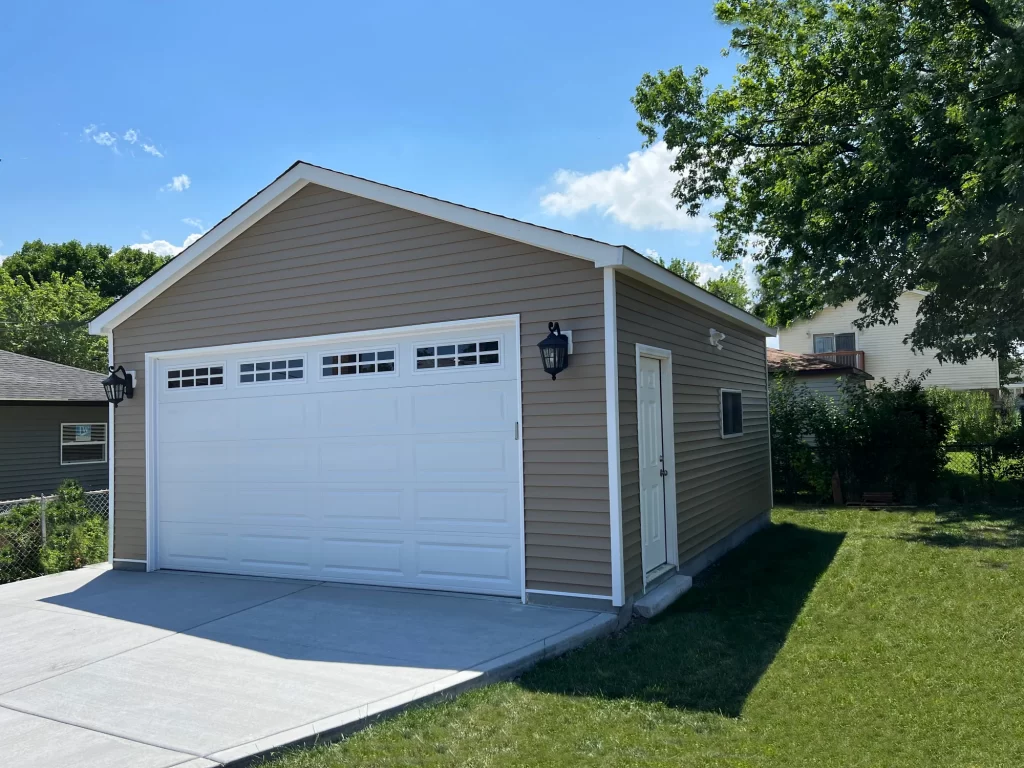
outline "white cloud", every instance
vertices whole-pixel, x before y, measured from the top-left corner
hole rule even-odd
[[[197,230],[204,231],[203,223],[201,219],[188,217],[181,220],[181,222]]]
[[[703,232],[712,229],[713,223],[707,216],[691,217],[677,208],[671,194],[677,179],[670,167],[675,157],[663,141],[649,148],[629,154],[627,164],[587,174],[561,169],[552,177],[559,190],[546,195],[541,200],[542,208],[549,214],[568,217],[593,209],[633,229],[680,230],[690,232]]]
[[[97,128],[96,124],[90,124],[83,129],[83,135],[88,136],[94,132]]]
[[[171,182],[161,188],[162,191],[168,191],[183,192],[191,186],[191,180],[187,175],[181,174],[172,178]]]
[[[94,142],[103,146],[111,146],[115,145],[117,141],[117,137],[106,131],[104,131],[97,134],[93,134],[91,137]]]
[[[143,151],[152,155],[161,159],[164,155],[152,144],[144,143],[142,146]]]
[[[123,135],[123,139],[131,144],[136,143],[139,137],[137,131],[133,129],[128,129]]]
[[[137,243],[130,246],[132,248],[151,252],[159,256],[175,256],[195,242],[202,236],[202,233],[193,233],[186,238],[182,246],[177,246],[165,240],[156,240],[146,243]]]

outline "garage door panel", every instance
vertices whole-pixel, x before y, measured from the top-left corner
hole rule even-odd
[[[457,540],[445,540],[421,541],[416,544],[416,580],[444,583],[451,587],[464,587],[471,584],[489,583],[498,590],[509,587],[516,582],[513,571],[518,571],[518,563],[513,563],[515,550],[511,541],[505,543],[491,539],[474,540],[461,537]]]
[[[420,488],[413,492],[414,517],[418,528],[422,530],[434,530],[450,528],[466,531],[481,531],[492,530],[511,534],[518,530],[518,495],[508,488],[482,488],[476,489],[454,488]]]
[[[492,481],[505,480],[514,481],[517,471],[515,464],[514,443],[492,435],[466,435],[439,436],[435,439],[419,438],[414,445],[414,467],[417,478],[436,480],[443,479],[477,481]]]
[[[383,480],[399,471],[402,463],[403,446],[396,441],[388,441],[380,439],[361,439],[346,441],[325,441],[319,445],[319,467],[320,477],[326,479],[366,479],[378,474]]]
[[[322,545],[323,574],[325,578],[336,578],[345,580],[376,581],[384,580],[388,583],[398,583],[404,581],[406,575],[403,569],[403,563],[407,560],[402,551],[408,547],[402,538],[389,538],[346,536],[334,536],[324,538]]]
[[[304,576],[309,577],[315,575],[314,558],[314,550],[317,540],[311,533],[304,535],[284,535],[279,528],[272,529],[260,527],[253,527],[250,533],[241,534],[238,538],[238,564],[242,570],[255,571],[277,575]]]
[[[423,391],[415,390],[410,393],[413,431],[421,434],[426,431],[447,432],[480,431],[504,431],[512,428],[516,417],[516,403],[507,395],[508,386],[504,381],[482,385],[456,385],[429,387]]]
[[[317,399],[319,433],[323,435],[375,435],[405,432],[402,406],[409,398],[396,391],[361,391],[321,394]]]
[[[224,369],[224,385],[167,389],[167,370],[209,365],[213,354],[157,366],[152,384],[159,394],[156,417],[157,560],[158,567],[518,595],[521,588],[521,529],[519,450],[516,438],[519,386],[513,365],[502,354],[502,365],[415,371],[415,348],[426,340],[421,333],[380,344],[395,351],[395,371],[356,373],[323,374],[322,357],[346,354],[346,349],[290,346],[258,353],[262,360],[305,359],[303,378],[276,382],[242,381],[240,366],[254,354],[216,354]],[[516,350],[512,332],[488,330],[483,336],[502,339],[502,350]],[[429,335],[436,340],[465,338],[454,333]]]

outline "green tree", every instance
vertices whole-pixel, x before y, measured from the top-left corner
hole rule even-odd
[[[56,272],[45,282],[27,281],[23,276],[13,277],[0,269],[0,348],[14,352],[63,364],[98,371],[105,370],[107,339],[88,334],[87,322],[111,303],[87,288],[79,274],[68,278]]]
[[[719,276],[707,280],[702,283],[700,279],[700,267],[698,263],[675,258],[666,264],[662,258],[655,256],[652,260],[679,276],[703,288],[713,294],[745,310],[751,310],[753,303],[752,296],[746,281],[743,269],[740,265],[736,265]]]
[[[0,269],[13,277],[40,284],[49,280],[56,273],[67,279],[79,275],[87,288],[108,299],[119,299],[167,262],[170,257],[161,257],[147,251],[124,247],[115,252],[108,246],[99,244],[84,245],[76,240],[60,243],[43,243],[40,239],[26,243],[0,265]]]
[[[713,294],[745,310],[750,310],[752,304],[750,291],[747,284],[742,266],[737,264],[719,276],[708,280],[703,287]]]
[[[740,58],[732,85],[708,88],[704,66],[688,74],[680,68],[643,76],[633,99],[648,144],[661,138],[676,151],[677,203],[695,216],[711,201],[718,234],[715,252],[724,261],[750,255],[759,263],[761,313],[770,322],[782,324],[858,297],[862,326],[893,321],[899,295],[908,288],[930,287],[908,341],[916,348],[935,347],[941,360],[963,361],[979,355],[1006,354],[1024,335],[1024,98],[1024,5],[1017,0],[720,0],[714,7],[718,20],[733,27],[729,51]]]
[[[123,247],[106,258],[100,268],[96,288],[100,296],[111,299],[119,299],[125,295],[159,269],[168,261],[170,257],[161,257],[150,252],[128,247]]]

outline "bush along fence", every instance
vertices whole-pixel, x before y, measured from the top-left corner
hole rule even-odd
[[[1024,438],[1018,414],[983,392],[955,392],[923,389],[924,377],[902,377],[891,383],[882,380],[869,389],[858,384],[844,384],[837,399],[810,390],[786,374],[775,377],[771,391],[772,472],[777,495],[788,500],[803,498],[809,501],[924,503],[939,501],[988,501],[1014,503],[1024,501]]]
[[[85,565],[106,561],[108,557],[108,494],[106,490],[85,492],[77,481],[68,480],[61,485],[54,495],[0,502],[0,584],[27,578],[79,568]]]

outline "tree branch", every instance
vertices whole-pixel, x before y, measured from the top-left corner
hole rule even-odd
[[[967,0],[967,5],[987,30],[996,37],[1017,43],[1021,43],[1022,30],[1009,24],[1002,19],[996,10],[988,0]]]

